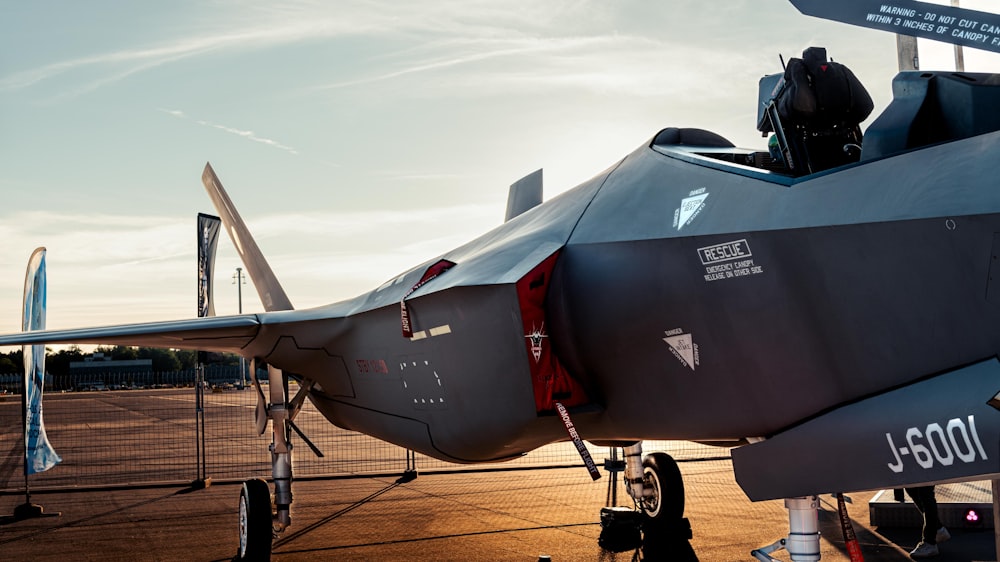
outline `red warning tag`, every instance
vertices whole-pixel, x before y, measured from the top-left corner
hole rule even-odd
[[[413,333],[412,324],[406,302],[406,298],[421,287],[449,269],[455,265],[455,263],[447,260],[441,260],[429,267],[421,278],[404,296],[400,301],[402,332],[403,336],[407,338],[413,338]]]
[[[847,510],[845,501],[842,493],[837,493],[838,509],[839,518],[844,536],[845,544],[851,562],[864,562],[863,555]]]
[[[589,472],[592,479],[596,481],[602,477],[594,461],[582,439],[576,430],[570,418],[568,410],[559,402],[555,403],[557,412],[564,424],[567,430],[569,435]]]

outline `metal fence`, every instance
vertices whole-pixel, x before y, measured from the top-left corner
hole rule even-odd
[[[120,369],[100,372],[92,369],[81,370],[67,375],[45,375],[45,392],[53,392],[120,390],[135,390],[151,388],[164,388],[193,387],[197,373],[196,369],[160,372],[148,369]],[[241,376],[241,367],[234,365],[205,365],[204,380],[214,387],[238,383],[249,374]],[[0,393],[5,392],[19,394],[23,383],[24,373],[0,374]],[[266,371],[262,370],[259,375],[263,380],[267,379]]]
[[[44,401],[44,416],[47,435],[63,462],[49,471],[30,476],[31,488],[92,487],[193,481],[200,476],[197,447],[195,372],[186,371],[157,375],[149,385],[105,382],[105,387],[119,390],[47,390]],[[362,476],[376,474],[400,474],[411,467],[423,472],[458,470],[535,468],[559,466],[584,466],[571,442],[545,446],[518,459],[492,465],[457,465],[433,459],[355,432],[333,427],[307,400],[295,423],[326,456],[318,458],[295,437],[295,478]],[[226,376],[208,373],[205,379],[216,383],[204,392],[204,475],[216,480],[239,480],[252,477],[270,477],[269,431],[259,437],[254,429],[255,390],[230,383]],[[23,437],[21,433],[21,396],[15,393],[0,395],[0,494],[22,489]],[[646,449],[667,451],[680,461],[728,457],[729,450],[678,442],[647,442]],[[591,446],[591,453],[599,464],[611,451]]]

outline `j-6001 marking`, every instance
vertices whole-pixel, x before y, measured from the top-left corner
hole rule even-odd
[[[975,462],[977,453],[984,462],[987,457],[976,429],[974,415],[968,415],[967,423],[960,418],[949,419],[944,429],[936,422],[927,425],[923,432],[916,427],[909,427],[904,434],[908,447],[896,447],[890,432],[885,434],[895,462],[886,464],[894,473],[901,473],[904,469],[902,457],[912,454],[914,460],[922,469],[930,469],[937,462],[944,466],[951,466],[957,459],[965,464]]]

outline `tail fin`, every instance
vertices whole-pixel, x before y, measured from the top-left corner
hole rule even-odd
[[[215,207],[255,286],[266,311],[293,310],[292,305],[280,284],[209,163],[207,162],[201,179]]]
[[[542,168],[524,177],[510,186],[505,217],[505,222],[542,203],[543,195],[543,189]]]

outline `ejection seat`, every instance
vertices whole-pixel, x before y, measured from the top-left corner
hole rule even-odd
[[[811,46],[803,52],[802,58],[790,58],[784,73],[766,76],[760,80],[760,102],[757,128],[765,136],[773,131],[783,170],[797,177],[858,161],[861,153],[862,134],[859,125],[871,112],[874,106],[870,96],[862,84],[846,66],[827,60],[826,49]]]

